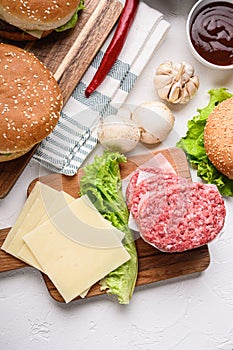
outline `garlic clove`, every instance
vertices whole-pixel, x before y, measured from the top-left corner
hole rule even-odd
[[[179,103],[181,95],[182,89],[182,87],[181,87],[179,82],[172,84],[168,97],[168,101],[174,103]]]
[[[167,74],[171,74],[173,70],[172,62],[171,61],[167,61],[158,66],[157,71],[156,69],[156,74],[161,75]]]
[[[182,104],[183,104],[187,103],[190,99],[190,95],[188,90],[187,89],[187,88],[183,89],[182,88],[182,93],[180,99],[179,103],[180,102]]]
[[[160,98],[166,100],[167,100],[169,95],[172,84],[172,83],[168,85],[166,85],[157,91]]]
[[[199,87],[199,78],[196,76],[192,76],[194,77],[190,78],[190,82],[191,80],[196,88],[197,90]]]
[[[172,83],[173,78],[169,75],[156,75],[154,81],[154,83],[157,89],[163,88],[165,86],[171,83]]]
[[[190,100],[196,93],[196,85],[190,80],[186,85],[186,89],[190,97]]]
[[[186,62],[182,62],[182,65],[183,63],[185,67],[185,71],[188,76],[191,77],[194,75],[194,69],[192,65]]]
[[[181,78],[182,85],[184,86],[192,77],[190,77],[190,76],[185,70]]]

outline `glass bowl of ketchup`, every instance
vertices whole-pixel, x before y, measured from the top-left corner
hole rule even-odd
[[[189,13],[186,24],[187,37],[191,50],[196,58],[205,65],[211,68],[224,70],[229,69],[233,69],[233,0],[199,0],[194,5]]]

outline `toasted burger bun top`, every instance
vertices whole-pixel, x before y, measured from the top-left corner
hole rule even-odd
[[[18,0],[1,0],[0,5],[0,18],[9,23],[19,28],[27,30],[45,30],[45,31],[53,29],[65,24],[71,18],[78,6],[81,0],[30,0],[26,1]]]
[[[212,163],[219,171],[230,179],[233,179],[233,97],[223,101],[216,106],[208,118],[204,131],[204,144],[207,156]]]
[[[33,54],[12,45],[0,44],[0,63],[2,68],[0,72],[0,134],[0,154],[20,152],[29,149],[46,137],[54,128],[57,124],[62,106],[62,97],[61,92],[57,83],[53,76],[49,71]]]

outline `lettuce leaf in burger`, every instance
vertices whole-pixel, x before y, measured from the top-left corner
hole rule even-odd
[[[78,7],[77,8],[75,12],[69,21],[63,25],[55,29],[56,32],[62,32],[71,29],[75,27],[78,20],[79,15],[77,14],[81,11],[85,9],[84,1],[82,0],[81,0]]]

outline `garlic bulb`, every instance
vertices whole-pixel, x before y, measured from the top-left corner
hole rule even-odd
[[[159,101],[152,101],[143,103],[137,107],[135,109],[132,114],[132,119],[138,126],[140,130],[141,134],[140,141],[146,144],[155,144],[161,142],[166,138],[173,128],[175,119],[170,109],[163,103]]]
[[[184,104],[188,102],[196,93],[199,86],[199,80],[198,76],[194,75],[194,70],[193,66],[185,62],[178,63],[174,63],[170,61],[167,61],[161,64],[160,64],[156,71],[154,82],[157,91],[160,98],[172,103],[179,103]]]

